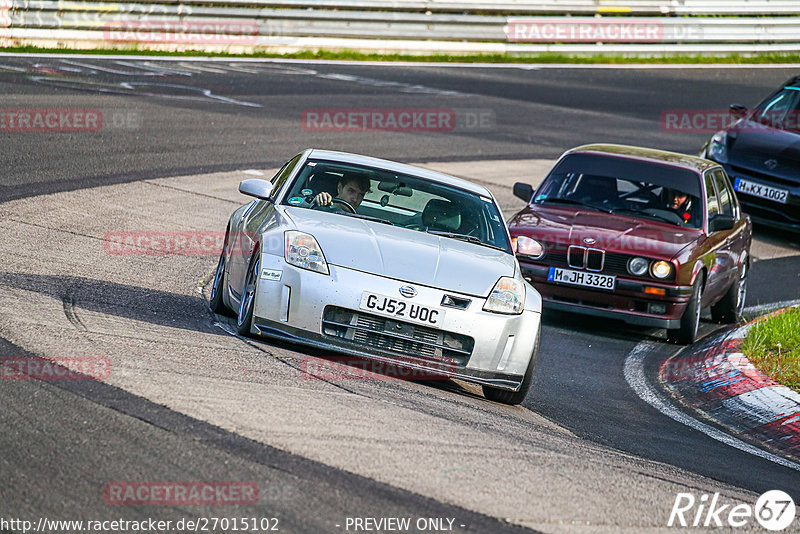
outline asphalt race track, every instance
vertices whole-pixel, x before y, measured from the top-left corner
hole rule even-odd
[[[351,379],[311,379],[303,370],[326,361],[323,353],[230,335],[230,321],[208,310],[208,285],[218,258],[212,249],[186,255],[118,253],[107,242],[114,232],[223,232],[227,216],[246,199],[235,190],[239,180],[272,172],[294,153],[311,146],[356,152],[428,166],[486,183],[495,193],[509,217],[520,204],[509,192],[515,180],[541,180],[549,162],[574,145],[599,141],[629,143],[695,153],[711,133],[676,133],[664,125],[663,114],[684,110],[725,111],[730,103],[754,104],[797,68],[568,68],[364,65],[287,62],[118,60],[1,56],[0,61],[0,161],[0,356],[106,358],[112,371],[104,380],[0,381],[0,520],[169,520],[242,517],[276,518],[280,532],[378,532],[355,526],[354,518],[411,518],[414,532],[664,532],[677,494],[719,495],[720,502],[752,504],[766,490],[781,489],[800,502],[800,471],[737,450],[670,419],[639,398],[623,376],[626,357],[643,341],[651,342],[644,374],[655,381],[657,364],[680,348],[666,343],[662,331],[546,311],[540,356],[531,393],[520,408],[490,403],[472,386],[450,382],[412,383],[377,374]],[[246,481],[259,488],[256,502],[233,505],[120,505],[109,501],[103,489],[124,482]],[[800,239],[758,227],[747,303],[753,306],[800,298]],[[457,120],[451,127],[428,131],[352,132],[317,129],[307,119],[310,112],[387,109],[446,110]],[[69,110],[69,122],[35,131],[8,122],[21,110]],[[0,524],[0,532],[24,532],[19,524]],[[707,320],[700,327],[705,336],[720,328]],[[762,530],[754,520],[736,532]],[[102,116],[100,124],[76,116]],[[213,532],[236,530],[218,525]]]

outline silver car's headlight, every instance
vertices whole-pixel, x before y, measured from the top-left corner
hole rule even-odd
[[[727,132],[723,130],[714,134],[709,143],[707,157],[721,163],[727,163]]]
[[[321,249],[315,238],[309,234],[294,230],[285,231],[285,258],[288,263],[295,266],[327,275],[329,271],[328,265]]]
[[[485,311],[506,314],[521,314],[524,306],[525,298],[525,288],[522,282],[514,278],[508,277],[501,277],[497,282],[491,293],[487,299],[483,309]]]

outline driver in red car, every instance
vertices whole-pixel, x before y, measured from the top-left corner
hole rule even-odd
[[[345,175],[337,183],[337,198],[346,202],[355,210],[359,207],[365,195],[370,189],[370,180],[366,176],[354,175]],[[314,202],[319,206],[330,206],[335,207],[331,194],[327,192],[320,192],[314,198]]]
[[[679,215],[685,224],[691,220],[692,214],[691,198],[687,193],[673,189],[668,188],[664,188],[663,198],[664,198],[666,208]]]

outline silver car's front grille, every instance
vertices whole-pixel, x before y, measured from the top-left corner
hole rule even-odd
[[[445,362],[458,366],[466,366],[474,347],[474,339],[468,336],[444,331],[424,326],[333,306],[329,306],[324,309],[323,320],[323,334],[351,342],[366,349],[406,357],[427,359]]]

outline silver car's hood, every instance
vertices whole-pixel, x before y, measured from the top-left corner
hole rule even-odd
[[[328,263],[390,278],[475,296],[488,296],[500,276],[513,276],[515,272],[515,261],[513,256],[505,252],[484,246],[348,216],[301,208],[286,208],[285,213],[299,230],[313,235],[319,244]]]

